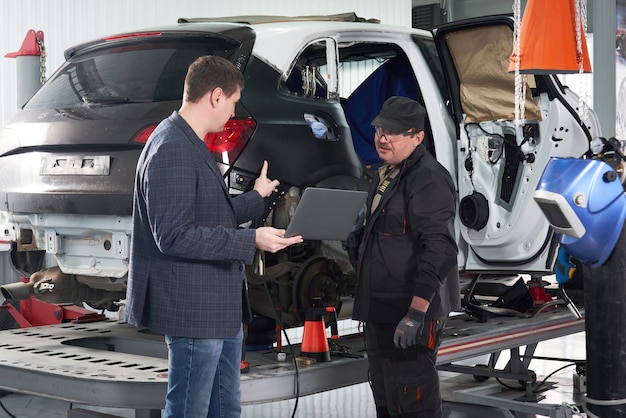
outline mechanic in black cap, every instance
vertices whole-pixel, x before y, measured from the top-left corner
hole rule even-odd
[[[353,319],[365,322],[365,334],[371,384],[378,417],[405,417],[436,418],[442,416],[438,374],[435,366],[437,353],[446,319],[451,311],[460,309],[460,296],[454,223],[456,207],[456,190],[450,174],[423,146],[426,111],[421,104],[405,97],[394,96],[386,100],[379,115],[371,122],[375,127],[375,143],[378,154],[384,163],[372,181],[368,201],[368,213],[365,226],[360,232],[360,243],[356,264],[359,280],[353,310]]]

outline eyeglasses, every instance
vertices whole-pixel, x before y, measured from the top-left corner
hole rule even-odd
[[[397,133],[385,132],[382,127],[376,125],[375,130],[375,135],[380,139],[384,138],[388,142],[396,142],[404,139],[407,137],[413,137],[417,132],[412,129],[401,133]],[[402,136],[402,138],[391,139],[387,136]]]

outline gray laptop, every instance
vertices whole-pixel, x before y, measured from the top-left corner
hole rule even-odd
[[[305,189],[285,233],[286,237],[301,235],[304,239],[317,240],[345,240],[358,219],[360,211],[364,206],[367,196],[367,192],[361,191],[310,187]]]

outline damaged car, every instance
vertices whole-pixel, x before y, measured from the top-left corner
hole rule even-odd
[[[250,226],[268,225],[285,228],[304,188],[310,187],[366,190],[371,173],[380,163],[374,147],[374,129],[370,124],[388,96],[407,96],[422,103],[428,112],[425,146],[449,170],[457,185],[459,206],[456,228],[461,273],[475,277],[485,274],[551,274],[557,246],[549,224],[533,199],[533,192],[550,157],[580,157],[589,152],[589,143],[601,134],[593,111],[584,123],[577,112],[578,97],[553,75],[529,75],[523,120],[515,121],[514,75],[508,71],[513,42],[513,19],[507,15],[450,23],[430,31],[381,24],[349,15],[292,18],[260,16],[202,19],[179,19],[177,24],[117,34],[70,47],[65,53],[66,61],[0,131],[0,250],[9,252],[13,267],[29,280],[28,293],[51,302],[83,302],[97,309],[115,310],[124,296],[128,271],[134,172],[139,154],[157,124],[180,107],[186,67],[198,57],[210,54],[227,58],[243,72],[246,84],[235,113],[223,132],[204,137],[233,196],[251,189],[265,159],[269,162],[269,176],[281,180],[281,191],[268,200],[266,215]],[[260,254],[247,273],[253,312],[272,319],[278,311],[285,326],[302,325],[304,310],[318,300],[347,316],[357,280],[343,241],[306,241],[275,254]]]

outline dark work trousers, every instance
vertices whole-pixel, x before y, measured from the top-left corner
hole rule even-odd
[[[443,329],[445,324],[445,320],[433,320],[425,322],[419,345],[413,346],[405,350],[396,348],[393,342],[396,325],[370,322],[365,324],[366,349],[369,363],[369,377],[377,412],[377,417],[442,418],[442,409],[438,373],[436,367],[436,361],[437,351],[441,343]]]

